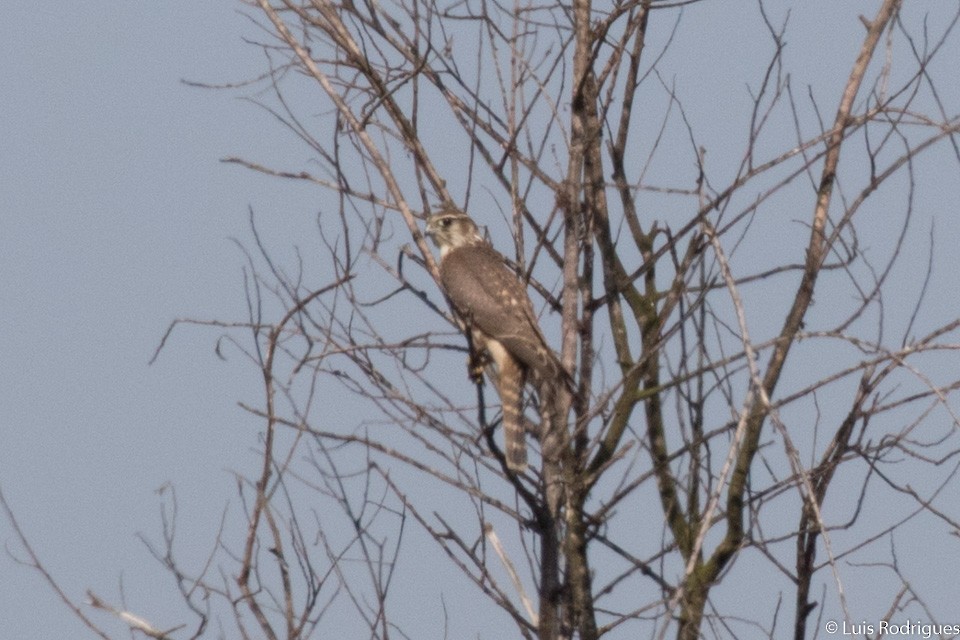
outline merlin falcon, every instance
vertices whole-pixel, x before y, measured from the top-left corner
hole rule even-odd
[[[527,375],[531,374],[540,391],[541,402],[545,402],[544,389],[555,384],[562,371],[559,361],[548,346],[540,329],[526,287],[508,266],[503,256],[490,246],[479,234],[477,226],[469,216],[457,210],[446,209],[429,217],[426,231],[440,250],[440,274],[441,284],[454,309],[467,325],[477,354],[488,353],[498,369],[496,384],[502,405],[506,463],[513,472],[521,472],[526,468],[527,458],[524,423],[522,412],[522,392]]]

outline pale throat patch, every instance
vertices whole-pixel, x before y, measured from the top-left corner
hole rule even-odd
[[[450,234],[447,239],[448,241],[443,243],[440,247],[440,253],[441,259],[448,255],[450,251],[461,247],[484,243],[483,239],[475,229],[465,233]]]

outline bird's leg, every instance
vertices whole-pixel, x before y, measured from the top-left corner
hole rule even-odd
[[[482,384],[484,371],[491,362],[490,356],[486,349],[486,342],[483,336],[476,331],[472,330],[466,332],[468,343],[468,377],[476,384]]]
[[[483,374],[486,368],[491,362],[489,355],[485,350],[470,349],[470,353],[468,359],[468,374],[471,380],[476,384],[482,384],[483,380]]]

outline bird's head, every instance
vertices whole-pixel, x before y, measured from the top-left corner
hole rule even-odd
[[[446,209],[430,216],[427,221],[426,232],[440,250],[442,257],[448,252],[459,247],[483,243],[483,239],[480,235],[477,226],[469,216],[462,212],[450,209]]]

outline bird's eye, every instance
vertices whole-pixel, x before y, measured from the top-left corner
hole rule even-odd
[[[441,218],[440,223],[441,227],[445,228],[449,227],[452,222],[452,218]]]

